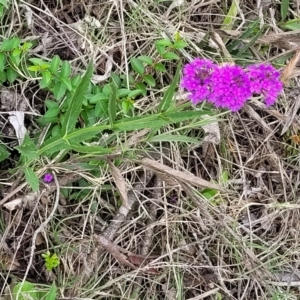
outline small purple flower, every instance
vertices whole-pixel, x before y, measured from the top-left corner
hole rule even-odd
[[[238,66],[225,65],[225,66],[220,67],[213,73],[211,77],[212,85],[212,90],[209,101],[213,102],[216,107],[228,108],[232,111],[238,111],[251,96],[251,83],[248,77],[242,68]]]
[[[51,183],[53,180],[53,175],[49,173],[46,173],[43,178],[43,181],[46,183]]]
[[[183,77],[181,82],[181,86],[191,92],[189,96],[192,102],[192,103],[196,104],[209,98],[210,93],[211,79],[211,75],[217,67],[211,60],[195,58],[191,63],[185,65],[183,71]]]
[[[251,92],[254,94],[263,94],[266,105],[267,106],[273,105],[283,88],[283,84],[280,80],[280,74],[272,65],[268,64],[260,64],[258,65],[254,65],[247,67],[246,71],[251,82]]]

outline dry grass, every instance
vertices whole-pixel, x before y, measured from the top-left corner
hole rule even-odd
[[[264,299],[299,299],[300,274],[299,257],[300,208],[299,193],[299,141],[295,138],[298,134],[299,81],[295,78],[287,82],[285,92],[274,107],[267,109],[257,99],[253,99],[238,113],[225,115],[219,123],[221,141],[217,145],[209,141],[191,148],[184,143],[138,143],[148,132],[137,132],[135,136],[127,137],[128,147],[138,151],[127,157],[115,153],[119,163],[117,168],[99,168],[99,177],[94,177],[79,167],[84,161],[75,156],[65,161],[41,161],[40,172],[50,169],[58,173],[56,182],[49,186],[46,197],[25,199],[29,194],[21,178],[1,172],[2,197],[8,201],[21,198],[22,208],[12,211],[2,208],[0,222],[2,270],[0,280],[0,295],[4,293],[7,284],[25,279],[42,284],[51,284],[54,280],[59,288],[59,299],[235,299],[239,300]],[[46,60],[56,54],[72,62],[73,69],[83,69],[91,56],[97,58],[95,73],[103,75],[109,59],[115,72],[128,73],[129,59],[141,54],[155,58],[154,41],[163,37],[173,37],[178,30],[190,46],[180,54],[187,60],[195,56],[211,58],[220,62],[231,62],[236,60],[240,63],[272,61],[283,68],[294,53],[290,44],[291,38],[278,27],[280,16],[280,3],[241,1],[233,24],[222,28],[223,20],[230,7],[231,1],[188,1],[173,9],[170,1],[102,1],[98,2],[78,0],[68,1],[22,1],[10,12],[12,23],[2,24],[2,36],[16,34],[25,39],[35,39],[42,47],[35,53]],[[251,55],[237,59],[226,48],[237,40],[236,52],[245,45],[238,37],[247,30],[250,21],[258,18],[260,24],[270,25],[251,46]],[[171,65],[166,76],[159,78],[161,85],[135,104],[143,113],[158,103],[162,90],[173,78],[175,65]],[[34,86],[25,82],[17,84],[17,90],[25,90],[33,111],[39,111],[43,99]],[[200,192],[204,189],[193,181],[194,175],[213,182],[222,189],[215,197],[208,199]],[[46,271],[41,256],[47,249],[58,254],[62,264],[51,272]],[[174,173],[147,166],[142,159],[146,156],[172,169]],[[98,29],[80,22],[87,14],[95,17],[101,25]],[[184,131],[187,136],[202,137],[202,130],[188,128]],[[176,172],[190,174],[185,181]],[[28,11],[32,25],[25,25]],[[161,133],[168,132],[174,128],[164,127]],[[56,193],[61,186],[64,190],[63,194]],[[297,8],[291,13],[299,17]]]

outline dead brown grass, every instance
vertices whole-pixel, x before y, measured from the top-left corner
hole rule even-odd
[[[243,300],[260,299],[299,299],[300,274],[299,257],[300,208],[299,195],[299,117],[299,81],[291,78],[287,83],[285,93],[274,107],[267,109],[256,99],[252,99],[240,113],[226,115],[225,120],[219,123],[221,141],[218,145],[210,141],[193,148],[177,143],[170,143],[150,145],[146,143],[137,145],[148,132],[138,132],[127,140],[128,148],[140,147],[138,155],[124,158],[118,151],[111,156],[96,158],[110,160],[119,159],[118,168],[111,164],[111,169],[101,169],[97,178],[82,170],[79,164],[84,161],[75,156],[63,163],[54,160],[42,162],[41,173],[49,168],[58,172],[58,179],[43,193],[31,195],[20,180],[14,185],[16,178],[4,179],[7,174],[3,173],[1,212],[1,260],[3,265],[0,280],[0,295],[4,295],[5,287],[12,281],[28,280],[33,282],[50,284],[54,280],[59,288],[60,299],[229,299]],[[235,61],[227,49],[227,41],[238,40],[247,27],[248,21],[258,18],[261,24],[268,24],[269,28],[251,47],[252,56],[245,61],[274,61],[295,53],[294,45],[299,46],[298,40],[278,27],[279,4],[262,1],[240,1],[235,24],[231,29],[221,27],[224,17],[230,6],[231,1],[188,1],[174,8],[170,2],[146,1],[62,1],[20,1],[21,5],[12,15],[16,21],[10,26],[11,30],[24,38],[37,40],[41,46],[35,54],[46,59],[56,54],[71,61],[74,68],[83,68],[91,56],[97,57],[96,74],[107,74],[107,61],[111,61],[111,68],[117,72],[128,73],[128,58],[142,54],[155,56],[154,41],[163,37],[172,37],[177,30],[190,45],[182,54],[187,60],[195,56],[212,58],[218,61]],[[62,264],[52,272],[46,272],[41,256],[47,249],[58,254]],[[147,111],[161,90],[155,90],[149,97],[138,102],[136,107]],[[201,192],[204,186],[220,190],[215,197],[208,199]],[[83,19],[87,15],[94,17],[102,25],[92,27]],[[173,71],[172,67],[166,76],[160,79],[163,87],[172,80]],[[79,177],[87,183],[86,189],[80,191],[76,183]],[[31,25],[25,26],[25,12],[30,12]],[[239,48],[251,40],[241,38]],[[198,135],[200,131],[192,129],[186,133]],[[62,186],[65,192],[58,199],[58,191]],[[297,62],[291,68],[297,72]],[[294,72],[289,70],[287,78]]]

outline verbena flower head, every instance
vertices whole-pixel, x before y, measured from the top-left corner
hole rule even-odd
[[[214,103],[216,107],[227,108],[233,111],[238,111],[250,97],[252,93],[250,87],[251,83],[248,77],[242,68],[237,66],[227,65],[220,67],[213,73],[211,77],[212,85],[212,91],[210,95],[210,101]]]
[[[51,183],[53,180],[53,175],[49,173],[46,173],[43,178],[43,181],[46,183]]]
[[[192,103],[196,104],[200,102],[209,98],[210,93],[211,79],[211,75],[217,67],[211,60],[195,58],[191,63],[185,65],[183,72],[183,77],[181,82],[181,86],[191,92],[189,96],[192,102]]]
[[[215,64],[210,60],[197,58],[191,62],[184,66],[181,86],[190,92],[189,97],[192,103],[196,104],[202,101],[206,100],[214,104],[216,107],[227,108],[233,111],[238,111],[253,94],[262,94],[267,106],[273,105],[276,99],[284,87],[280,80],[280,73],[272,66],[268,64],[253,65],[245,69],[238,66],[229,66],[231,65],[219,66]]]
[[[251,92],[254,94],[263,94],[266,105],[267,106],[273,105],[283,88],[283,84],[280,80],[280,74],[272,65],[268,64],[260,64],[258,65],[254,65],[247,67],[246,71],[251,82]]]

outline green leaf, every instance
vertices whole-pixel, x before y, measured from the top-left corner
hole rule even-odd
[[[56,136],[55,136],[48,139],[43,143],[38,151],[38,154],[49,155],[58,152],[62,150],[69,150],[70,148],[70,146],[66,139],[60,138],[59,138]]]
[[[104,148],[99,146],[95,146],[91,145],[85,146],[73,144],[71,145],[71,149],[79,153],[90,154],[102,154],[100,155],[108,154],[112,152],[112,150],[108,148]]]
[[[0,52],[0,72],[3,72],[5,68],[6,62],[6,57],[4,53]]]
[[[51,133],[52,137],[59,136],[61,132],[61,128],[60,125],[56,125],[52,128]]]
[[[3,5],[7,10],[8,6],[8,0],[0,0],[0,4]]]
[[[10,56],[10,58],[13,64],[15,64],[15,66],[18,66],[20,62],[21,59],[20,56],[22,52],[21,49],[17,48],[15,49],[14,49]]]
[[[162,72],[166,72],[167,71],[165,67],[162,63],[158,63],[154,65],[154,69],[155,69]]]
[[[147,92],[146,86],[141,82],[139,84],[138,82],[135,86],[136,91],[137,90],[141,90],[143,95],[146,96]]]
[[[55,74],[59,73],[58,72],[58,69],[60,65],[61,61],[59,56],[57,55],[55,55],[52,59],[50,65],[49,69],[51,69],[49,70]]]
[[[139,95],[144,95],[144,91],[140,89],[136,89],[132,91],[128,94],[129,99],[130,98],[134,98],[138,96]]]
[[[10,38],[4,41],[3,42],[1,46],[0,51],[10,51],[18,47],[20,43],[20,39],[18,38]]]
[[[151,57],[143,55],[142,55],[137,58],[148,65],[152,65],[153,63],[153,61]]]
[[[116,112],[117,92],[116,86],[113,84],[111,84],[111,91],[108,104],[108,113],[110,125],[113,126],[116,116]]]
[[[157,52],[162,56],[165,52],[165,48],[166,50],[165,46],[161,45],[160,45],[156,43],[155,47],[156,47]]]
[[[89,103],[94,104],[100,102],[98,101],[108,100],[109,97],[106,94],[100,93],[95,95],[89,100]]]
[[[46,111],[46,112],[43,117],[46,121],[47,122],[53,122],[57,120],[57,117],[60,111],[60,108],[58,107],[53,107]]]
[[[13,68],[9,67],[7,69],[6,75],[7,73],[7,80],[11,83],[13,83],[16,79],[18,75],[17,70],[16,72]]]
[[[174,106],[174,101],[173,97],[174,97],[175,90],[178,86],[179,78],[180,77],[181,65],[182,65],[181,60],[178,64],[174,77],[171,84],[168,88],[166,92],[165,92],[162,100],[158,107],[158,112],[162,112],[166,111],[170,109],[170,107]]]
[[[56,100],[61,100],[62,98],[65,94],[67,89],[65,84],[63,83],[56,83],[53,88],[53,93]]]
[[[65,86],[69,91],[72,91],[73,89],[72,83],[70,78],[64,77],[60,77],[60,79]]]
[[[118,89],[117,92],[117,98],[123,98],[121,97],[129,96],[127,95],[131,92],[130,91],[129,89],[121,88],[122,89]]]
[[[43,88],[41,89],[48,87],[52,80],[52,74],[47,70],[41,72],[42,76],[42,80],[40,82],[40,88]]]
[[[141,75],[144,74],[145,70],[144,66],[142,61],[137,58],[132,58],[130,59],[131,65],[134,71]]]
[[[0,162],[3,161],[8,158],[10,154],[9,153],[7,150],[7,149],[4,145],[0,144]]]
[[[221,30],[232,30],[235,20],[236,22],[237,11],[238,13],[239,4],[240,0],[233,0],[230,8],[225,18],[224,19],[222,27],[221,25]]]
[[[182,40],[177,40],[179,41],[175,41],[174,44],[174,49],[183,49],[189,45],[184,41]]]
[[[67,111],[65,116],[64,121],[62,124],[62,133],[61,131],[62,136],[66,135],[67,133],[72,131],[75,127],[76,124],[78,120],[78,117],[80,113],[84,99],[84,96],[88,89],[89,85],[93,72],[93,67],[91,62],[88,66],[87,70],[82,79],[80,83],[76,88],[72,94],[71,97],[70,101],[71,105]]]
[[[106,117],[104,118],[108,117],[108,103],[109,103],[108,99],[104,99],[102,100],[97,102],[96,106],[95,107],[95,116],[98,117],[102,117],[100,118]]]
[[[46,296],[45,300],[56,300],[57,292],[57,288],[54,282],[53,283],[49,291]]]
[[[281,0],[281,21],[284,21],[286,19],[288,12],[290,1],[291,0]]]
[[[35,173],[32,168],[28,167],[24,169],[25,176],[26,180],[34,192],[37,192],[39,189],[39,179],[37,175]]]
[[[7,78],[7,73],[5,71],[1,71],[3,72],[0,72],[0,82],[3,82],[1,83],[6,82]]]
[[[2,18],[4,14],[4,8],[1,4],[0,6],[0,18]],[[2,1],[3,1],[4,0],[2,0]]]
[[[214,189],[209,188],[205,188],[205,189],[201,191],[201,195],[202,195],[207,199],[209,200],[210,199],[214,197],[218,194],[218,191]]]
[[[31,66],[27,67],[27,70],[35,72],[40,71],[41,67],[40,69],[40,66],[36,65]]]
[[[154,87],[156,86],[156,84],[155,80],[152,75],[148,74],[149,75],[145,75],[143,78],[143,79],[149,86]]]
[[[43,60],[39,58],[30,58],[29,61],[33,63],[33,64],[41,67],[43,66],[44,69],[48,69],[46,68],[49,67],[49,64],[48,64]]]
[[[37,300],[35,289],[35,287],[32,283],[25,281],[15,285],[13,289],[13,299],[16,300],[25,300],[32,299]]]
[[[19,153],[26,157],[30,159],[38,159],[39,157],[36,147],[32,140],[31,140],[27,134],[26,134],[24,138],[23,143],[19,146],[14,147],[19,151]]]
[[[71,72],[71,67],[69,62],[67,61],[63,61],[60,73],[60,78],[68,78],[70,76]]]
[[[172,41],[167,39],[162,39],[164,40],[160,40],[156,41],[156,45],[161,46],[169,47],[173,47],[173,45]]]
[[[49,109],[54,108],[58,108],[59,106],[60,105],[56,102],[48,99],[46,99],[44,103],[45,103],[46,107]]]
[[[199,140],[196,139],[191,137],[180,135],[165,134],[161,134],[150,138],[146,141],[153,142],[183,142],[190,143],[199,144]]]
[[[178,60],[180,57],[176,54],[173,52],[165,52],[167,53],[163,53],[162,58],[168,60]]]

